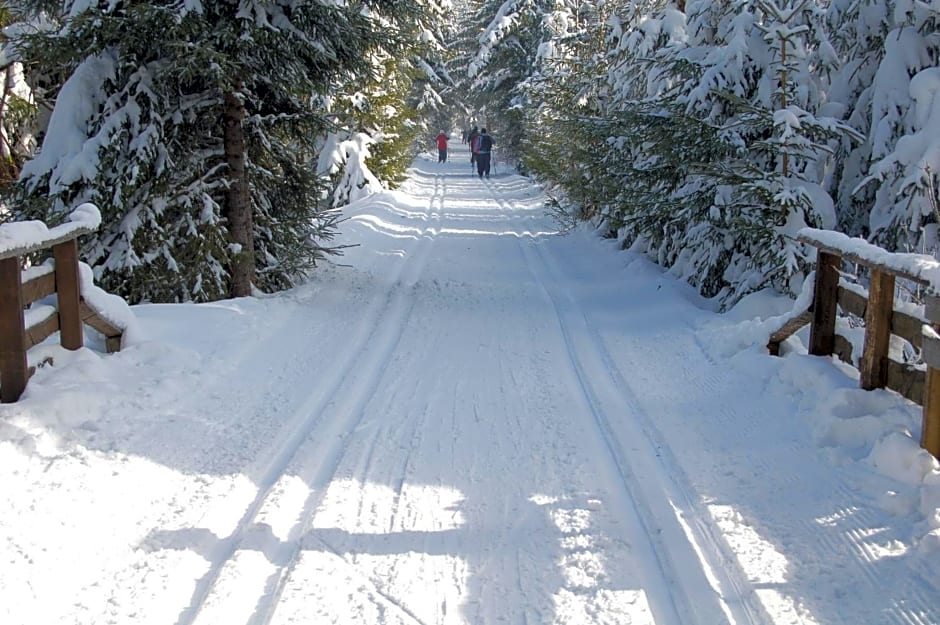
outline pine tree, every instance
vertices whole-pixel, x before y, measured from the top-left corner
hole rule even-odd
[[[35,149],[36,137],[36,124],[39,110],[32,92],[23,72],[23,66],[17,57],[16,52],[8,42],[9,35],[0,33],[0,53],[5,61],[0,68],[0,148],[0,191],[4,192],[17,178],[22,165]],[[28,27],[28,16],[19,14],[15,6],[3,2],[0,6],[0,27],[5,31]]]
[[[418,5],[406,2],[373,5],[372,10],[304,2],[191,2],[143,3],[69,2],[59,31],[21,40],[22,55],[39,71],[53,67],[67,67],[71,75],[60,90],[47,138],[38,156],[23,169],[21,216],[57,223],[79,201],[93,201],[103,210],[103,229],[82,250],[106,288],[136,300],[203,300],[247,293],[253,284],[268,290],[288,285],[330,250],[322,244],[336,220],[315,201],[322,193],[322,182],[308,172],[327,121],[315,95],[328,92],[334,80],[345,72],[367,72],[372,51],[400,49],[402,33],[388,23],[406,14],[421,15]],[[295,191],[289,199],[280,189]]]
[[[475,41],[475,52],[467,70],[470,81],[467,91],[474,110],[481,112],[479,122],[495,135],[498,149],[504,158],[516,158],[521,153],[523,138],[530,133],[526,125],[526,111],[537,104],[528,98],[525,91],[531,79],[538,75],[540,68],[540,56],[543,46],[555,36],[550,27],[555,3],[548,0],[508,0],[496,2],[488,0],[479,4],[472,19],[479,33]]]
[[[868,224],[869,238],[891,250],[906,251],[936,251],[936,223],[940,220],[933,209],[938,203],[937,189],[940,182],[940,142],[935,138],[940,116],[936,109],[939,95],[937,62],[940,57],[940,43],[936,36],[940,23],[940,9],[928,3],[910,2],[890,2],[885,4],[891,20],[866,100],[870,114],[867,126],[870,167],[860,185],[853,190],[872,200]],[[924,226],[935,234],[924,238]]]

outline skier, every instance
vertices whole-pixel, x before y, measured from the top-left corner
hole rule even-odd
[[[442,129],[436,138],[439,154],[439,158],[438,162],[442,163],[446,162],[447,157],[448,137]]]
[[[479,133],[477,126],[474,124],[469,132],[467,136],[467,141],[466,141],[470,148],[471,158],[470,162],[471,164],[471,170],[476,162],[476,158],[475,143]]]
[[[492,138],[487,132],[486,128],[482,128],[476,142],[476,158],[477,172],[481,180],[485,175],[488,179],[490,176],[490,164],[492,147],[495,143]]]

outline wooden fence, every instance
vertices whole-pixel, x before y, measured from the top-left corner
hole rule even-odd
[[[890,388],[923,406],[921,446],[940,459],[940,296],[927,295],[926,320],[895,309],[894,295],[897,277],[934,289],[931,272],[940,278],[940,264],[924,255],[893,254],[838,233],[804,229],[797,239],[818,249],[813,301],[809,309],[793,315],[770,338],[768,349],[773,354],[779,354],[779,343],[810,322],[809,353],[822,356],[837,355],[844,361],[853,364],[852,345],[835,331],[838,307],[863,319],[865,326],[862,352],[858,360],[861,389]],[[891,334],[901,337],[921,350],[926,372],[888,357]],[[871,277],[867,296],[851,288],[841,277],[843,259],[867,267]]]
[[[110,323],[81,297],[77,237],[95,231],[91,226],[80,224],[74,224],[48,231],[49,237],[0,252],[0,350],[0,401],[5,403],[18,401],[33,371],[28,365],[27,351],[56,332],[60,332],[60,343],[65,349],[76,350],[83,346],[83,322],[94,328],[106,336],[106,347],[109,352],[120,350],[122,330]],[[53,264],[31,269],[24,280],[22,257],[50,247],[53,254]],[[58,304],[37,317],[23,314],[25,307],[55,293]]]

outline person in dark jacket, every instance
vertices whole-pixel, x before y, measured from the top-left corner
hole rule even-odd
[[[491,153],[494,142],[492,138],[487,132],[486,128],[482,128],[476,144],[477,145],[476,156],[477,172],[480,178],[486,177],[489,178],[490,174],[490,169]]]

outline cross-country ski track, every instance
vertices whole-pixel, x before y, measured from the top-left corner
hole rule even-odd
[[[310,625],[619,625],[940,624],[940,565],[911,545],[912,528],[923,527],[912,493],[872,469],[855,450],[828,443],[811,418],[821,409],[908,418],[918,411],[887,391],[864,394],[843,367],[803,355],[774,359],[735,341],[735,326],[656,264],[583,228],[561,234],[538,188],[521,176],[502,173],[481,181],[460,154],[446,165],[418,158],[401,190],[373,195],[346,208],[340,243],[359,244],[287,293],[201,305],[141,305],[134,309],[149,339],[111,356],[40,370],[19,407],[2,407],[0,469],[13,506],[0,519],[0,535],[17,573],[0,568],[2,624]],[[846,400],[817,408],[818,395],[799,391],[822,383]],[[70,375],[99,386],[102,394],[82,395]],[[39,530],[38,515],[58,516],[53,531]]]

